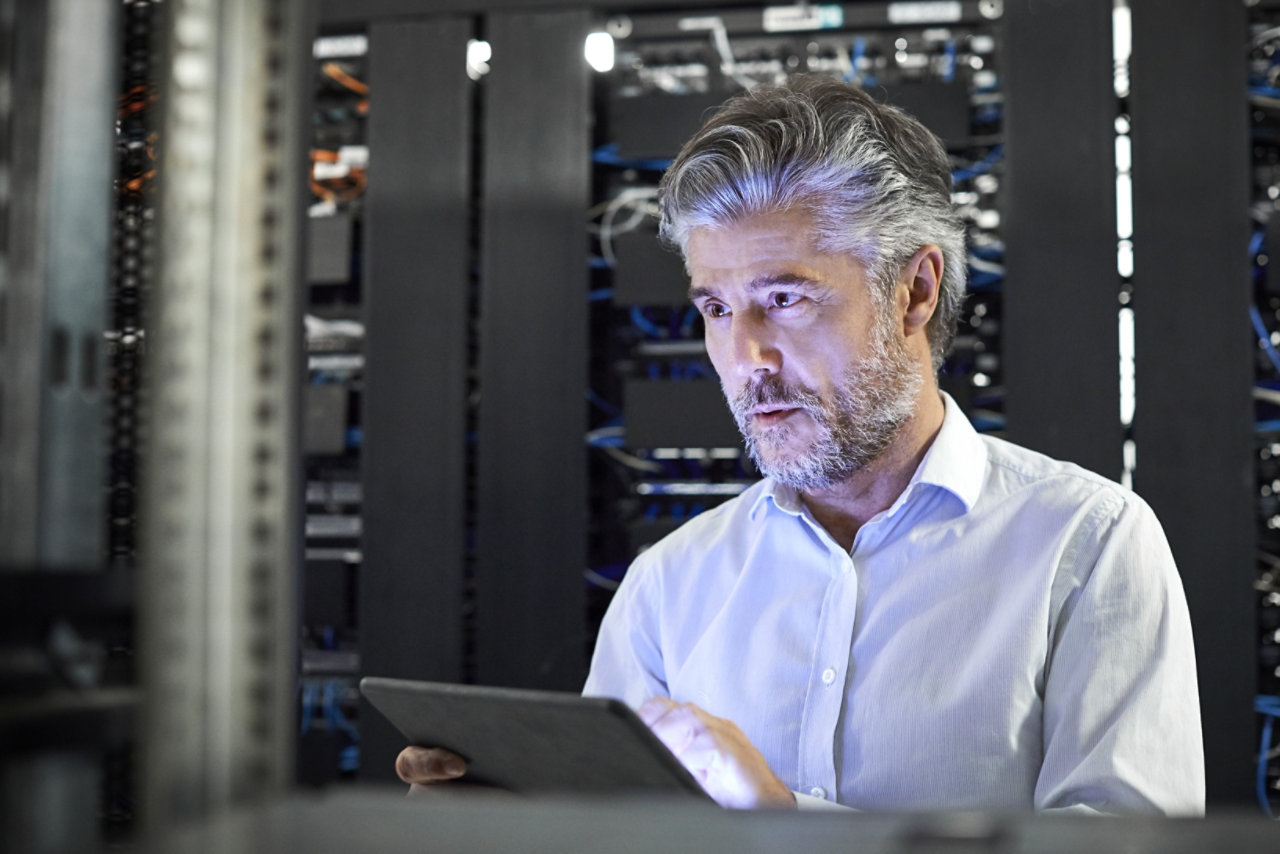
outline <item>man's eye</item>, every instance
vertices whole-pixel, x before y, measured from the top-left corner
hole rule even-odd
[[[722,303],[711,302],[704,305],[703,312],[708,318],[717,318],[725,316],[728,312],[727,308]]]
[[[773,294],[773,303],[775,307],[782,308],[786,308],[792,306],[799,300],[798,294],[783,292]]]

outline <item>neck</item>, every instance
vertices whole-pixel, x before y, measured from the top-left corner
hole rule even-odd
[[[850,551],[858,530],[875,515],[889,508],[904,491],[940,429],[946,411],[935,382],[928,382],[923,389],[914,415],[903,426],[888,448],[868,466],[854,473],[844,480],[826,487],[801,492],[801,498],[814,517],[846,551]]]

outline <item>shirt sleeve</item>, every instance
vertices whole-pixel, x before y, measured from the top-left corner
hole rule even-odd
[[[660,617],[657,569],[643,555],[633,562],[611,602],[601,623],[589,673],[583,689],[583,695],[615,697],[635,709],[653,696],[669,696],[658,630]]]
[[[1061,603],[1051,633],[1044,692],[1043,763],[1033,797],[1036,810],[1128,814],[1202,815],[1204,811],[1204,762],[1195,660],[1188,607],[1168,543],[1151,509],[1139,498],[1130,494],[1102,502],[1088,515],[1065,550],[1056,589]]]

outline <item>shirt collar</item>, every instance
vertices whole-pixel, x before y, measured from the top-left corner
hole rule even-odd
[[[893,515],[920,483],[934,485],[953,493],[970,511],[979,497],[987,465],[986,447],[966,416],[950,395],[942,391],[945,411],[943,424],[907,486],[888,512]],[[797,516],[804,512],[801,498],[792,487],[767,479],[753,502],[749,516],[754,522],[767,499],[782,511]]]

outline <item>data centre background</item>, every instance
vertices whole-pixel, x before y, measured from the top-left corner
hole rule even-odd
[[[678,259],[655,243],[654,188],[663,168],[709,107],[749,84],[807,71],[850,81],[917,114],[947,142],[958,205],[969,229],[969,299],[941,381],[978,427],[1129,483],[1157,509],[1178,558],[1196,629],[1211,804],[1272,803],[1280,774],[1264,758],[1280,668],[1280,479],[1280,291],[1267,269],[1275,228],[1280,7],[1272,2],[918,2],[769,7],[744,3],[456,3],[440,0],[245,4],[244,20],[212,16],[219,37],[250,33],[265,79],[211,83],[218,122],[249,122],[273,160],[252,184],[254,275],[267,271],[241,345],[209,345],[209,353],[248,364],[244,386],[168,430],[147,426],[193,401],[166,392],[185,333],[158,328],[177,306],[178,210],[199,196],[179,179],[189,94],[171,78],[185,47],[181,15],[163,2],[131,0],[68,37],[66,9],[6,0],[0,20],[11,100],[0,107],[4,169],[0,335],[0,514],[9,694],[27,704],[4,725],[6,750],[41,761],[33,724],[60,709],[94,720],[71,768],[102,770],[95,798],[107,826],[129,827],[147,679],[134,654],[166,635],[139,547],[163,513],[138,511],[166,488],[156,473],[180,454],[229,430],[222,410],[248,407],[245,476],[226,487],[245,532],[249,589],[296,590],[293,604],[248,596],[241,632],[263,637],[253,680],[292,672],[284,700],[262,689],[292,723],[257,753],[287,785],[389,780],[400,736],[358,700],[360,674],[577,690],[601,614],[632,556],[683,521],[739,492],[754,478],[702,346]],[[59,125],[93,129],[89,105],[115,121],[103,158],[55,146]],[[108,74],[73,91],[55,71],[88,47]],[[610,34],[614,66],[593,70],[582,54],[589,33]],[[56,249],[101,241],[77,271],[58,270]],[[237,95],[261,101],[266,121],[236,114]],[[110,213],[92,221],[67,218],[72,203]],[[15,120],[45,110],[44,124]]]

